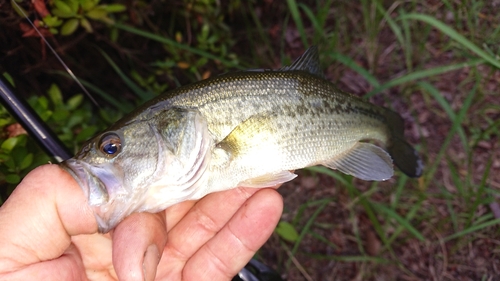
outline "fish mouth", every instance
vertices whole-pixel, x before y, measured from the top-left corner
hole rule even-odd
[[[91,166],[89,164],[73,159],[68,159],[60,164],[61,168],[69,173],[81,187],[88,201],[89,206],[93,209],[100,233],[105,233],[112,229],[122,218],[117,218],[114,212],[116,209],[115,203],[108,191],[116,188],[117,183],[116,179],[108,178],[103,181],[102,179],[102,169]]]
[[[61,163],[61,167],[72,175],[73,177],[78,183],[83,190],[89,202],[88,202],[90,206],[99,206],[108,202],[109,196],[106,187],[102,181],[97,177],[93,176],[93,174],[86,168],[84,163],[78,161],[73,159],[70,159]]]

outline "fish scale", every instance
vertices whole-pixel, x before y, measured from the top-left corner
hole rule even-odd
[[[100,231],[107,232],[115,226],[126,216],[134,212],[158,212],[182,201],[198,199],[210,193],[240,186],[262,188],[292,180],[296,175],[289,171],[315,165],[322,165],[365,180],[385,180],[393,176],[393,161],[407,176],[418,177],[422,172],[422,163],[416,152],[403,138],[404,123],[397,113],[367,102],[353,95],[341,91],[324,78],[320,71],[317,49],[313,46],[291,65],[278,70],[254,71],[243,71],[225,74],[175,89],[146,103],[88,142],[74,158],[65,161],[62,165],[78,182],[88,197],[98,222]]]

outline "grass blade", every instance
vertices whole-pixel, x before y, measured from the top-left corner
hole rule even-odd
[[[417,212],[424,201],[422,197],[419,201],[414,204],[408,212],[405,218],[406,221],[412,220],[417,214]],[[405,228],[401,223],[388,240],[388,244],[390,245],[401,233]],[[395,211],[393,210],[392,210],[393,212]]]
[[[391,209],[381,204],[376,203],[372,203],[374,207],[383,212],[388,216],[393,219],[397,221],[402,226],[405,228],[418,239],[421,241],[425,241],[424,237],[418,230],[413,227],[409,221],[402,217],[394,211]]]
[[[98,48],[99,51],[115,71],[120,77],[125,84],[136,94],[136,96],[140,98],[141,102],[143,102],[147,101],[151,99],[155,96],[152,92],[145,91],[142,89],[126,75],[123,72],[105,52]]]
[[[292,17],[296,25],[300,35],[302,42],[306,48],[307,47],[310,46],[309,45],[307,41],[307,37],[301,17],[299,11],[297,4],[295,0],[287,0],[288,7]]]
[[[327,53],[331,58],[340,62],[355,71],[366,79],[372,86],[376,88],[380,87],[380,84],[376,78],[367,70],[360,66],[352,59],[342,54],[335,52],[327,52]]]
[[[125,113],[127,113],[133,110],[134,106],[131,104],[126,102],[122,102],[118,100],[104,91],[93,84],[85,80],[78,78],[82,85],[89,89],[95,93],[101,98],[109,104],[121,111]],[[54,71],[53,73],[72,79],[72,78],[67,72],[61,71]]]
[[[434,98],[443,109],[446,113],[449,116],[450,120],[455,120],[456,116],[455,112],[454,112],[449,104],[440,93],[436,88],[427,82],[418,82],[417,85],[424,89],[427,92]],[[467,138],[464,131],[462,127],[459,127],[457,132],[462,142],[465,151],[468,151],[468,145]]]
[[[389,260],[377,257],[365,256],[344,256],[326,255],[308,254],[309,257],[320,260],[330,260],[342,262],[374,262],[380,264],[387,264],[391,262]]]
[[[500,218],[492,220],[476,225],[474,225],[468,228],[461,231],[455,233],[444,238],[444,242],[450,241],[450,240],[464,236],[467,234],[475,232],[488,227],[500,224]]]
[[[497,68],[500,68],[500,61],[493,57],[469,40],[459,33],[442,22],[430,16],[422,14],[408,14],[400,17],[402,19],[410,19],[419,20],[427,23],[438,29],[445,34],[454,40],[480,57],[484,60]]]
[[[291,252],[291,256],[294,256],[296,253],[300,244],[309,230],[316,218],[327,205],[330,201],[326,201],[317,208],[311,217],[310,217],[300,233],[298,238],[293,247]],[[292,262],[290,258],[289,258],[286,264],[286,268],[290,268],[289,267],[291,263]]]
[[[437,168],[449,145],[453,136],[458,130],[460,126],[466,115],[467,111],[471,105],[474,97],[477,90],[478,84],[482,81],[478,80],[472,89],[467,96],[460,110],[453,121],[451,128],[446,137],[443,143],[439,152],[434,160],[432,166],[428,170],[428,171],[425,175],[425,179],[428,181],[432,179],[434,175],[437,170]]]
[[[420,79],[435,76],[451,71],[457,70],[465,67],[469,67],[476,66],[485,62],[485,60],[481,59],[474,59],[466,62],[428,69],[413,72],[398,78],[393,79],[369,92],[363,97],[369,98],[389,88],[405,83],[414,81]]]
[[[169,45],[176,48],[191,52],[206,58],[219,61],[227,67],[232,67],[240,69],[244,69],[245,68],[233,62],[207,52],[189,46],[184,44],[179,43],[174,40],[167,38],[148,32],[123,24],[119,23],[115,23],[114,26],[120,29],[143,37],[148,38],[161,43]]]
[[[338,180],[342,185],[347,186],[351,184],[345,179],[345,176],[338,172],[336,172],[330,169],[323,166],[311,166],[313,167],[308,167],[304,169],[313,172],[324,174],[329,176],[333,178]]]

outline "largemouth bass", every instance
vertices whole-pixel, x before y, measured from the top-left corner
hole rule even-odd
[[[419,177],[422,173],[422,163],[416,151],[404,140],[402,119],[397,113],[367,102],[355,96],[341,91],[323,77],[320,69],[317,48],[311,47],[290,66],[270,71],[245,71],[226,74],[178,88],[152,100],[117,122],[109,128],[86,143],[76,156],[64,162],[61,166],[71,173],[83,189],[94,211],[101,232],[106,232],[113,228],[125,217],[134,212],[157,212],[182,201],[198,199],[210,193],[230,189],[239,186],[262,188],[293,180],[297,175],[290,171],[314,165],[323,165],[364,180],[386,180],[393,176],[393,162],[409,177]]]

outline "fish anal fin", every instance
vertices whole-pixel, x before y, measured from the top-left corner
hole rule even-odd
[[[244,181],[238,184],[238,186],[244,187],[259,188],[270,187],[286,182],[293,180],[297,175],[289,171],[280,171],[282,172],[268,174],[250,179]]]
[[[363,180],[368,180],[381,181],[389,179],[393,176],[393,168],[391,156],[386,151],[379,147],[370,143],[365,143],[359,142],[350,150],[341,156],[324,163],[322,165],[335,169]]]

